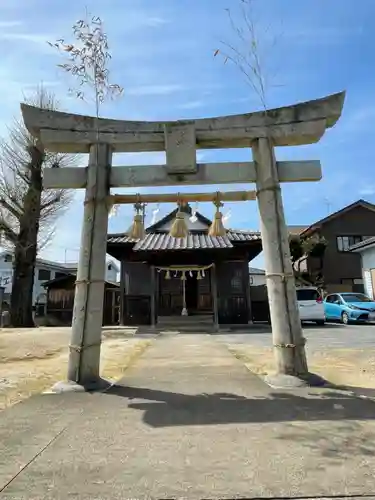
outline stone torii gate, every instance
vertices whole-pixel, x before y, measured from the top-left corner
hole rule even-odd
[[[274,147],[316,143],[340,118],[346,93],[342,92],[320,99],[262,112],[203,119],[165,122],[131,121],[104,119],[46,110],[22,104],[21,108],[26,127],[48,150],[63,153],[89,153],[88,168],[47,169],[44,173],[44,188],[86,189],[84,213],[74,307],[68,373],[68,384],[57,389],[94,389],[103,386],[99,373],[108,213],[111,204],[110,187],[135,188],[145,186],[169,186],[242,183],[256,183],[273,337],[277,374],[269,381],[274,385],[303,384],[309,377],[297,302],[280,186],[280,182],[296,182],[317,181],[321,179],[320,161],[276,161]],[[252,147],[254,162],[212,163],[196,163],[196,149]],[[149,151],[166,151],[166,165],[111,168],[112,154],[116,152],[144,152]]]

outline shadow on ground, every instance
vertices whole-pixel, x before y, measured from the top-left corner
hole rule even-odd
[[[375,402],[359,398],[349,393],[329,390],[316,394],[312,392],[303,396],[288,393],[278,392],[271,393],[265,398],[248,398],[234,394],[221,393],[190,395],[143,388],[129,387],[115,385],[106,393],[133,400],[144,400],[140,402],[131,402],[128,407],[137,410],[144,411],[143,421],[153,427],[181,426],[194,425],[212,425],[234,423],[256,423],[313,421],[336,421],[349,420],[354,421],[375,420]]]

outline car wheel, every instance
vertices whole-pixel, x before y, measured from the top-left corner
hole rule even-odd
[[[314,322],[316,323],[316,325],[320,326],[324,326],[325,324],[325,320],[318,320]]]
[[[346,325],[350,324],[349,323],[349,317],[347,313],[345,312],[343,312],[342,315],[342,323]]]

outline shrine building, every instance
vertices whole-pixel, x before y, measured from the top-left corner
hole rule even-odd
[[[173,211],[156,223],[146,228],[144,237],[139,240],[132,240],[127,233],[109,234],[107,241],[107,253],[121,262],[120,287],[120,325],[159,325],[167,318],[179,318],[183,321],[184,317],[199,316],[211,322],[214,326],[234,324],[248,324],[252,319],[249,276],[249,264],[262,250],[261,233],[231,229],[227,229],[225,236],[213,237],[208,234],[211,221],[198,212],[193,215],[190,205],[182,207],[189,235],[184,238],[175,238],[168,234],[178,209]]]

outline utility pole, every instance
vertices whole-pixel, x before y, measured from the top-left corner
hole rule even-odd
[[[327,208],[327,215],[330,215],[331,211],[331,204],[328,198],[324,198],[325,203]]]

